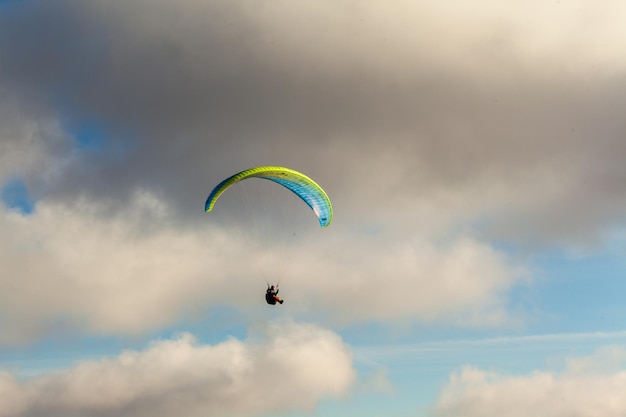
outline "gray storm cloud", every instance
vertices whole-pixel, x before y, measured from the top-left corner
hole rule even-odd
[[[79,416],[86,415],[106,417],[123,416],[168,416],[178,413],[189,416],[224,415],[241,416],[312,410],[322,398],[330,397],[339,398],[347,394],[356,376],[352,363],[352,355],[339,336],[332,332],[316,326],[291,322],[276,322],[254,329],[248,339],[242,341],[233,338],[215,345],[202,345],[190,334],[183,334],[176,339],[155,341],[144,351],[126,351],[117,356],[94,361],[83,361],[67,369],[54,371],[24,380],[0,371],[0,417],[36,416]]]
[[[103,131],[108,140],[99,153],[83,152],[63,166],[55,180],[42,181],[41,172],[32,172],[27,183],[38,197],[62,201],[82,195],[123,206],[139,187],[175,200],[182,219],[188,219],[210,184],[239,169],[258,164],[275,163],[297,167],[318,179],[353,218],[416,230],[422,225],[413,213],[444,213],[443,227],[477,219],[495,236],[513,240],[584,241],[602,236],[603,229],[624,221],[624,126],[619,109],[624,108],[623,58],[614,52],[623,49],[623,27],[616,18],[624,8],[618,1],[596,7],[582,1],[535,5],[539,11],[530,15],[527,8],[485,0],[469,8],[452,2],[332,2],[262,3],[211,1],[62,2],[4,7],[0,15],[1,79],[4,100],[15,100],[32,117],[57,117],[68,130],[86,120]],[[373,192],[379,207],[366,211]]]

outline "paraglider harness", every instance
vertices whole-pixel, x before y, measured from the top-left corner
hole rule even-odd
[[[277,283],[275,292],[272,285],[271,288],[269,283],[268,282],[268,287],[266,293],[266,301],[268,304],[275,305],[277,302],[276,298],[275,300],[275,295],[277,295],[279,291]]]

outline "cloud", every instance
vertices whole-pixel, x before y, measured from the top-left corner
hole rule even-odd
[[[254,296],[233,291],[225,282],[255,273],[226,250],[243,244],[230,230],[206,229],[200,208],[210,189],[224,177],[254,165],[276,163],[300,169],[321,183],[333,200],[336,215],[327,237],[314,238],[286,269],[305,290],[293,292],[299,312],[322,311],[337,320],[416,318],[428,321],[466,317],[469,324],[506,321],[506,292],[519,281],[519,267],[491,244],[495,239],[532,246],[545,243],[578,244],[599,241],[609,227],[625,222],[624,126],[622,120],[624,58],[615,54],[624,39],[618,18],[623,6],[615,1],[599,9],[582,0],[561,5],[537,3],[534,11],[486,0],[470,9],[450,2],[316,2],[251,4],[231,1],[142,1],[80,2],[67,0],[52,4],[24,2],[3,10],[0,16],[0,84],[0,179],[5,183],[15,176],[23,180],[37,207],[32,217],[4,216],[2,227],[14,240],[4,242],[6,270],[28,277],[15,285],[17,293],[36,301],[12,339],[38,333],[42,317],[56,316],[94,331],[136,331],[173,322],[184,304],[193,309],[227,300],[242,306]],[[40,281],[54,286],[45,300],[34,291]],[[25,308],[8,301],[2,314],[13,317]],[[578,29],[585,18],[595,30],[582,36]],[[95,144],[85,137],[85,128],[99,138]],[[237,211],[236,203],[224,200],[224,209]],[[82,301],[72,303],[72,294],[82,294]],[[281,254],[265,254],[271,260]]]
[[[303,258],[294,263],[288,274],[290,282],[296,277],[307,276],[306,280],[300,280],[292,291],[314,309],[348,322],[352,321],[410,319],[428,322],[450,319],[458,324],[479,326],[500,325],[511,320],[506,308],[506,293],[525,276],[524,271],[516,266],[500,252],[469,237],[463,237],[441,246],[417,239],[387,240],[383,237],[361,236],[359,243],[349,243],[339,240],[328,242],[320,241],[319,246],[308,252],[302,252]],[[325,295],[316,297],[306,297],[307,293]],[[313,259],[321,253],[320,261]]]
[[[160,226],[153,230],[153,223],[165,221],[167,208],[148,194],[138,194],[123,216],[111,218],[105,216],[87,200],[79,201],[73,207],[39,204],[32,215],[25,216],[13,211],[3,211],[0,220],[0,229],[5,237],[0,244],[0,262],[3,266],[2,285],[4,289],[0,310],[4,329],[1,339],[3,343],[26,341],[41,334],[47,328],[68,326],[98,333],[109,332],[135,333],[169,324],[208,303],[220,304],[221,298],[236,291],[227,280],[233,274],[246,276],[246,268],[236,261],[238,248],[218,230],[209,231],[211,238],[198,234],[181,234],[176,228]],[[222,273],[220,265],[235,265],[228,274]]]
[[[356,376],[350,351],[335,333],[313,325],[290,322],[276,322],[254,330],[248,339],[242,341],[233,338],[215,345],[202,345],[190,334],[186,333],[173,340],[158,340],[142,351],[126,351],[115,357],[79,362],[71,368],[49,372],[29,379],[20,380],[5,372],[0,373],[0,416],[12,417],[27,416],[72,416],[87,415],[104,417],[123,416],[168,416],[179,413],[189,416],[203,416],[210,414],[241,416],[312,410],[322,398],[331,397],[340,398],[347,393]]]
[[[569,359],[567,369],[561,373],[538,371],[528,375],[516,376],[505,376],[492,371],[486,371],[471,367],[467,367],[451,376],[450,380],[441,393],[434,409],[434,415],[443,417],[464,416],[468,417],[491,416],[496,415],[506,417],[537,415],[591,417],[616,417],[626,414],[626,403],[622,394],[626,388],[625,351],[622,347],[609,347],[598,350],[592,357]]]
[[[74,152],[72,158],[53,161],[57,175],[50,177],[41,169],[24,173],[36,197],[64,203],[82,195],[122,209],[139,188],[164,196],[173,204],[180,222],[187,222],[201,196],[219,179],[250,166],[273,163],[297,167],[321,182],[348,218],[387,227],[444,233],[463,224],[479,222],[488,236],[520,243],[586,243],[599,239],[609,226],[626,221],[624,214],[624,129],[619,109],[624,108],[624,58],[614,52],[623,49],[622,3],[609,1],[601,9],[584,0],[519,7],[486,0],[468,7],[452,2],[314,2],[250,4],[230,1],[59,2],[54,5],[27,3],[3,11],[0,37],[3,101],[18,103],[28,117],[56,119],[69,136],[86,120],[98,127],[105,139],[99,152]]]
[[[14,177],[26,177],[33,175],[49,174],[48,169],[53,159],[55,144],[58,148],[63,141],[62,133],[54,119],[32,119],[21,113],[20,108],[5,100],[0,100],[0,188]],[[49,141],[48,147],[44,141],[44,137]]]
[[[222,224],[202,211],[196,229],[178,227],[168,203],[147,192],[137,193],[123,212],[111,216],[106,207],[86,199],[77,200],[73,206],[40,202],[29,216],[13,210],[0,210],[0,230],[4,238],[0,243],[0,261],[4,270],[0,282],[4,290],[0,296],[0,316],[3,322],[2,344],[25,343],[40,337],[53,329],[92,334],[139,334],[207,314],[213,308],[228,305],[256,317],[263,306],[264,279],[280,279],[287,304],[280,307],[292,314],[343,323],[401,319],[430,322],[450,319],[462,325],[498,325],[510,320],[506,306],[506,292],[524,276],[504,255],[469,237],[439,246],[420,240],[406,240],[362,234],[359,243],[353,243],[353,234],[341,229],[321,229],[311,220],[318,233],[295,244],[266,243],[258,247],[234,229],[218,227]]]

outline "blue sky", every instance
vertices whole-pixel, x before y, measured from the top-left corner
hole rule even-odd
[[[587,0],[514,3],[480,0],[464,6],[452,1],[324,1],[280,2],[127,0],[53,3],[31,0],[0,3],[0,285],[0,417],[75,416],[134,417],[196,416],[525,417],[531,415],[609,417],[626,414],[624,375],[626,371],[625,242],[626,223],[624,97],[624,6],[617,1],[599,5]],[[308,207],[275,184],[253,180],[228,190],[209,215],[202,208],[211,188],[229,175],[256,165],[283,165],[305,172],[327,191],[335,207],[332,225],[322,230]],[[263,301],[266,280],[278,280],[286,304],[270,308]]]
[[[16,178],[5,183],[2,189],[2,200],[5,206],[10,209],[14,209],[23,213],[24,214],[30,214],[34,208],[34,202],[30,197],[27,188],[22,180],[18,178]]]

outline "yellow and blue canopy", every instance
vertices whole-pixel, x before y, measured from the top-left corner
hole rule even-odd
[[[230,187],[238,182],[248,178],[260,178],[269,180],[278,183],[291,191],[303,200],[313,211],[319,220],[320,226],[327,227],[330,223],[333,216],[333,212],[331,202],[328,196],[325,192],[317,183],[307,176],[295,170],[280,166],[260,166],[242,171],[227,178],[221,182],[212,190],[205,203],[205,211],[210,213],[220,195]]]

